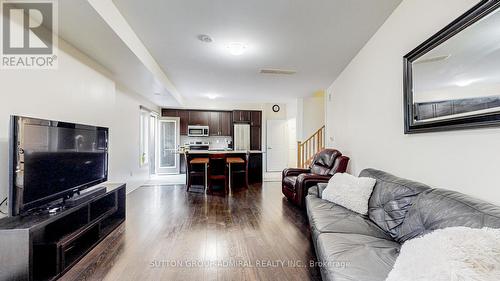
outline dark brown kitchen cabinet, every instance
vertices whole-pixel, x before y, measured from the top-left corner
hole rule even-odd
[[[221,134],[221,113],[219,112],[210,112],[209,115],[209,135],[212,136],[220,136]]]
[[[260,111],[253,111],[249,114],[251,115],[251,120],[250,122],[251,126],[259,126],[259,128],[262,124],[262,112]]]
[[[207,111],[189,111],[189,125],[197,125],[208,126],[209,124],[209,112]]]
[[[221,112],[220,115],[220,125],[221,135],[224,136],[230,136],[232,135],[232,131],[233,123],[231,119],[232,119],[232,113],[230,112]]]
[[[247,111],[243,110],[227,111],[210,111],[196,110],[174,109],[166,109],[162,109],[162,116],[167,117],[179,117],[180,121],[180,135],[187,135],[188,131],[188,125],[198,125],[209,126],[210,136],[233,136],[233,123],[246,123],[251,125],[251,133],[250,137],[251,141],[250,145],[252,150],[261,150],[262,126],[262,111]]]
[[[178,117],[178,110],[176,109],[162,109],[162,117]]]
[[[232,124],[231,117],[232,113],[230,112],[224,112],[220,111],[222,112],[210,112],[209,115],[209,127],[210,135],[213,136],[231,136],[232,134]]]
[[[261,143],[262,139],[261,128],[260,126],[250,126],[250,150],[261,150]]]
[[[234,111],[233,112],[233,122],[250,122],[251,120],[251,113],[250,111],[236,110]]]
[[[178,112],[178,116],[180,119],[180,135],[187,135],[188,133],[189,114],[189,111],[183,110],[179,110]]]

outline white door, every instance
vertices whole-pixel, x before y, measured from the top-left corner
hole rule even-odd
[[[158,120],[158,143],[157,168],[157,174],[179,174],[180,170],[180,156],[178,152],[179,145],[180,139],[180,119],[177,117],[163,117]]]
[[[266,168],[268,172],[276,172],[281,171],[287,167],[288,159],[288,141],[287,124],[286,120],[267,120],[267,139],[266,143],[267,145],[266,150],[267,154],[266,159],[266,164],[267,162]]]

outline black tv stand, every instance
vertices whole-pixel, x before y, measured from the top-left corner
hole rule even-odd
[[[106,193],[106,187],[104,186],[98,186],[100,187],[93,188],[82,192],[78,192],[71,197],[67,199],[64,200],[64,207],[73,207],[84,203],[102,194]]]
[[[105,193],[96,196],[74,207],[65,207],[53,214],[45,211],[33,213],[29,215],[5,218],[0,220],[0,280],[54,280],[60,277],[125,220],[126,206],[126,184],[107,184]]]

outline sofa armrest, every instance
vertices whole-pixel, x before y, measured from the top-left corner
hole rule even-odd
[[[287,168],[283,170],[282,174],[283,178],[287,177],[288,176],[297,176],[301,174],[308,173],[310,173],[310,169],[306,169],[292,168]]]
[[[314,185],[308,188],[307,193],[307,195],[313,195],[311,196],[322,198],[322,194],[328,185],[328,183],[319,183],[316,185]]]
[[[331,177],[330,175],[320,175],[308,173],[306,174],[301,174],[297,177],[296,186],[296,191],[299,198],[301,198],[301,206],[304,206],[304,200],[309,188],[312,186],[316,185],[319,183],[328,183],[328,182]],[[319,190],[318,190],[318,196],[322,197],[321,196],[319,192],[321,191]]]
[[[339,166],[337,170],[338,173],[345,173],[347,169],[347,168],[350,158],[346,156],[343,155],[339,157]]]
[[[318,197],[321,198],[322,198],[322,194],[324,190],[325,190],[328,185],[328,183],[318,183],[317,185],[318,193]]]

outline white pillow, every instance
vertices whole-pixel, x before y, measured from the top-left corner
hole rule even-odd
[[[362,177],[356,177],[346,173],[336,173],[329,181],[327,186],[322,194],[322,199],[335,203],[353,211],[365,215],[368,213],[368,202],[376,182],[376,180],[372,178]]]
[[[393,268],[386,281],[425,281],[429,280],[436,281],[465,280],[496,281],[500,280],[500,229],[492,229],[488,228],[476,229],[465,227],[449,227],[451,228],[440,229],[418,238],[406,241],[403,245]]]

